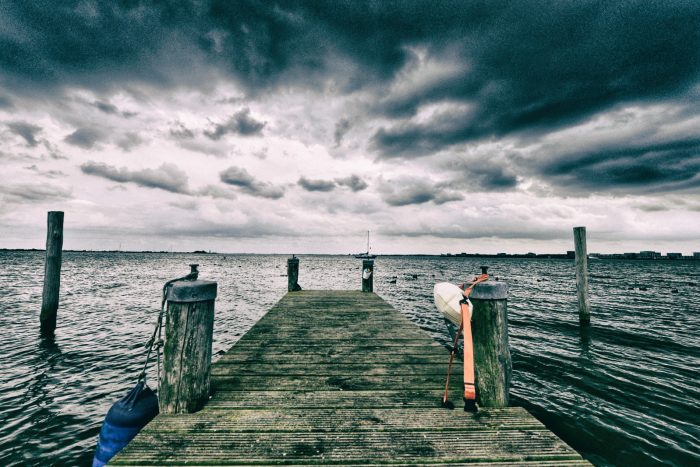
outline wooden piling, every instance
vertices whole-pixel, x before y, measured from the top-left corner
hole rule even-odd
[[[42,300],[42,306],[40,316],[40,327],[42,335],[53,335],[56,327],[57,313],[59,302],[60,276],[62,256],[64,211],[49,211],[47,218],[47,228],[46,251],[44,282]]]
[[[300,291],[301,289],[298,283],[299,267],[299,259],[293,256],[287,260],[288,292],[296,291]]]
[[[167,293],[168,305],[166,315],[163,373],[159,396],[160,412],[168,414],[196,412],[207,403],[210,393],[210,386],[214,309],[214,302],[217,292],[217,282],[195,280],[197,281],[179,281],[172,284]]]
[[[364,259],[362,265],[362,292],[373,292],[374,263],[373,260]]]
[[[507,407],[509,403],[509,390],[511,378],[512,364],[508,339],[507,294],[507,283],[495,281],[489,281],[478,284],[470,295],[470,299],[473,305],[472,328],[476,385],[477,402],[480,407]]]
[[[587,257],[586,234],[586,227],[574,227],[573,231],[575,246],[575,258],[576,280],[577,293],[579,309],[579,321],[581,325],[586,326],[590,324],[590,304],[588,290],[588,274]]]

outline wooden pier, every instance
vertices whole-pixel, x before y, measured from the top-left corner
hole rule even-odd
[[[193,414],[157,416],[109,465],[234,465],[319,464],[352,465],[408,464],[537,465],[580,466],[590,464],[522,408],[481,409],[477,414],[461,411],[462,382],[460,368],[453,372],[450,398],[457,408],[450,410],[440,407],[449,352],[374,293],[355,291],[303,291],[287,293],[247,334],[211,367],[213,396],[201,411]]]

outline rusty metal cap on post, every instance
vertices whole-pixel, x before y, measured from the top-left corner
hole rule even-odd
[[[168,301],[184,303],[205,301],[215,299],[217,295],[217,283],[212,281],[197,280],[193,281],[175,281],[169,289],[166,297]]]
[[[508,291],[507,283],[503,282],[489,280],[485,282],[480,283],[475,286],[469,298],[471,299],[484,300],[502,300],[507,299]]]

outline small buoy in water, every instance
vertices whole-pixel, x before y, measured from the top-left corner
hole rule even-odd
[[[153,392],[143,381],[139,381],[133,389],[124,397],[118,401],[109,409],[101,429],[92,465],[94,467],[102,467],[134,438],[141,429],[159,413],[158,401],[157,397]]]
[[[680,291],[676,288],[673,288],[671,291],[671,293],[677,293]]]

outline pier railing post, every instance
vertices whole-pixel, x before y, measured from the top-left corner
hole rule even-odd
[[[45,269],[41,311],[40,316],[40,325],[41,333],[48,336],[53,335],[56,327],[58,304],[59,306],[60,276],[62,257],[63,229],[64,212],[58,211],[49,211],[47,218],[47,235],[46,246]]]
[[[362,292],[373,292],[374,263],[374,261],[365,259],[362,264]]]
[[[287,266],[288,288],[289,292],[302,290],[298,284],[299,270],[299,259],[293,255],[292,258],[287,259]]]
[[[473,306],[472,326],[477,402],[481,407],[507,407],[509,403],[509,390],[511,378],[512,364],[508,339],[507,294],[507,283],[495,281],[487,281],[477,285],[470,296]]]
[[[173,283],[166,296],[168,303],[166,314],[163,372],[159,394],[160,412],[165,414],[197,412],[209,399],[214,315],[214,303],[217,293],[217,283],[210,281],[183,281]]]
[[[588,290],[588,274],[587,257],[586,234],[586,227],[574,227],[575,257],[576,281],[578,303],[579,307],[579,321],[581,325],[586,326],[590,324],[590,304]]]

